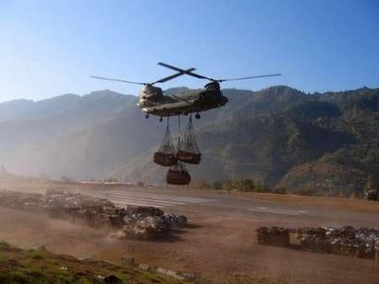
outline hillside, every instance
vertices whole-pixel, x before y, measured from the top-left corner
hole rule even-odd
[[[210,182],[239,177],[252,178],[255,182],[285,188],[289,191],[334,195],[361,195],[368,180],[373,184],[379,183],[379,89],[364,88],[345,92],[307,94],[287,86],[276,86],[256,92],[246,90],[228,89],[222,91],[231,100],[226,106],[202,114],[202,119],[194,121],[198,143],[203,153],[202,164],[188,167],[194,180],[205,180]],[[136,107],[137,97],[124,95],[105,90],[83,96],[65,95],[37,102],[21,100],[0,104],[0,163],[6,170],[20,174],[57,178],[68,177],[79,179],[101,179],[113,177],[123,181],[142,181],[152,183],[164,183],[166,169],[152,163],[152,155],[163,137],[165,124],[152,117],[148,121]],[[170,123],[173,133],[177,126],[177,118],[171,118]],[[182,117],[182,127],[188,118]]]
[[[99,261],[88,259],[84,260],[80,260],[72,256],[55,254],[45,250],[44,248],[24,250],[19,248],[14,247],[4,242],[0,242],[0,283],[77,283],[149,283],[180,283],[174,279],[142,270],[130,264],[122,263],[114,263],[103,261]]]

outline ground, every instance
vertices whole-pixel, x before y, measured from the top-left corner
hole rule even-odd
[[[8,243],[0,242],[0,283],[5,284],[21,283],[26,284],[34,284],[38,283],[51,284],[58,284],[69,283],[74,284],[97,283],[111,283],[115,284],[126,283],[181,283],[175,279],[170,278],[161,274],[153,273],[139,269],[130,264],[119,265],[108,261],[80,260],[72,256],[52,253],[46,250],[42,247],[37,249],[22,249],[11,246]]]
[[[337,224],[336,220],[321,218],[294,217],[286,215],[251,215],[239,210],[226,210],[221,207],[193,204],[180,207],[180,212],[189,218],[189,228],[178,231],[175,238],[165,241],[154,242],[125,240],[118,240],[111,238],[107,230],[91,228],[81,224],[74,224],[63,220],[51,219],[43,215],[4,208],[0,208],[0,240],[24,248],[34,248],[44,245],[47,250],[71,255],[81,258],[90,258],[118,262],[125,254],[134,256],[136,262],[183,272],[192,272],[199,276],[200,282],[211,283],[379,283],[379,265],[373,260],[295,250],[284,248],[258,245],[255,232],[256,228],[263,225],[280,225],[288,227],[322,225]],[[351,226],[376,226],[379,230],[379,203],[338,198],[329,199],[325,198],[289,196],[258,194],[225,194],[221,196],[236,202],[254,200],[309,207],[317,207],[320,211],[335,210],[344,214],[371,214],[375,220],[353,219]],[[35,182],[1,183],[0,188],[17,190],[42,191],[52,188],[59,188],[67,190],[78,189],[78,185]],[[208,192],[191,190],[191,196],[209,196]],[[91,185],[83,185],[81,190],[88,190]],[[178,194],[186,194],[182,188]],[[169,189],[174,193],[179,189]]]

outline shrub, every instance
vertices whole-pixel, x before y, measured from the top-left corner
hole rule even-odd
[[[43,251],[37,250],[30,250],[29,252],[28,250],[28,255],[32,258],[38,260],[44,259],[45,257],[45,253]]]
[[[284,187],[277,187],[274,189],[274,193],[281,194],[286,194],[287,192],[286,193],[286,188]]]

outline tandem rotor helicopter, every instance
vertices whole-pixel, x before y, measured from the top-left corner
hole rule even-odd
[[[150,114],[155,115],[160,117],[160,122],[165,117],[182,115],[187,115],[191,113],[196,113],[195,118],[200,119],[200,114],[198,113],[223,106],[228,102],[228,98],[223,95],[220,88],[220,82],[242,80],[259,78],[276,76],[280,76],[282,74],[273,74],[224,79],[215,79],[194,73],[195,68],[183,69],[165,63],[159,62],[158,65],[177,71],[177,73],[150,83],[130,81],[118,79],[95,76],[89,76],[98,79],[121,82],[131,84],[143,85],[139,95],[139,101],[136,105],[145,113],[145,117],[148,118]],[[161,88],[154,86],[156,84],[166,82],[182,75],[188,75],[200,79],[204,79],[209,81],[202,90],[186,92],[175,95],[164,95]]]
[[[185,164],[199,165],[202,155],[195,138],[192,121],[192,113],[196,113],[195,118],[200,119],[200,112],[220,107],[224,105],[228,102],[228,98],[223,95],[220,88],[220,83],[226,81],[232,81],[275,76],[279,76],[281,74],[272,74],[237,78],[225,79],[215,79],[194,73],[195,68],[183,69],[161,62],[157,64],[178,72],[169,76],[150,83],[138,82],[95,76],[90,76],[93,78],[133,84],[143,85],[139,97],[138,107],[147,115],[144,116],[148,119],[150,114],[158,116],[160,121],[167,117],[166,131],[162,142],[158,150],[154,153],[154,157],[153,161],[160,166],[169,167],[166,177],[167,184],[182,185],[188,185],[192,178],[186,169]],[[173,79],[182,75],[188,75],[200,79],[204,79],[209,81],[202,90],[189,91],[172,95],[164,95],[162,89],[153,85],[163,83]],[[178,134],[176,144],[172,139],[169,128],[169,116],[178,116]],[[180,124],[180,115],[186,115],[190,114],[188,123],[184,133],[181,133]]]

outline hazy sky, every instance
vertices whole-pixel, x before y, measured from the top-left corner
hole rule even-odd
[[[295,1],[283,0],[245,0],[166,0],[162,1],[70,0],[65,1],[55,0],[0,0],[0,102],[20,98],[39,100],[66,93],[86,94],[94,90],[109,89],[126,94],[137,94],[140,86],[91,79],[88,75],[94,75],[149,82],[171,74],[169,70],[155,64],[161,61],[185,68],[196,67],[198,73],[215,78],[224,78],[282,72],[282,77],[223,83],[224,88],[239,88],[257,90],[273,85],[284,84],[308,92],[336,91],[359,88],[363,86],[379,87],[379,0],[299,0]],[[205,81],[183,75],[178,79],[161,85],[163,89],[175,86],[202,87]]]

